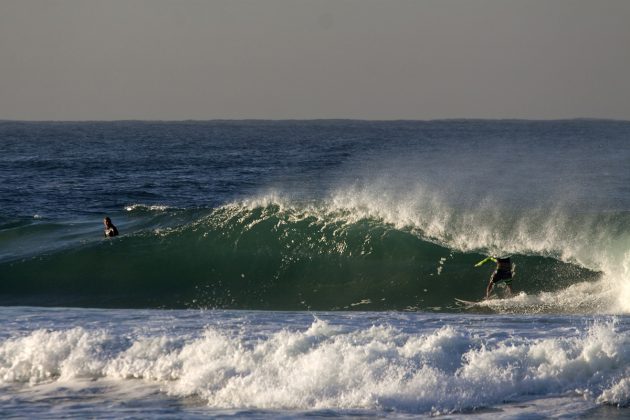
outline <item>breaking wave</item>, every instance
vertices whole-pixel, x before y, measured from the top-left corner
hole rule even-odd
[[[404,196],[356,187],[332,194],[328,199],[304,203],[272,193],[210,209],[175,209],[162,206],[132,205],[125,207],[123,235],[110,241],[85,236],[65,238],[53,223],[38,220],[10,226],[0,232],[1,238],[11,241],[11,234],[22,237],[51,230],[61,235],[56,248],[5,256],[0,265],[0,304],[73,305],[99,307],[201,307],[250,309],[462,310],[453,305],[453,297],[477,301],[483,294],[492,267],[473,268],[474,263],[489,254],[511,254],[518,268],[514,286],[520,293],[513,298],[487,302],[481,309],[510,312],[624,313],[630,311],[629,258],[628,214],[622,212],[572,214],[566,209],[516,211],[497,208],[487,203],[457,210],[420,189]]]
[[[26,335],[7,338],[0,345],[0,384],[5,386],[106,379],[123,382],[140,379],[160,385],[160,389],[173,396],[201,398],[211,408],[251,407],[261,409],[377,409],[385,412],[439,414],[466,412],[515,400],[515,396],[527,395],[529,399],[547,398],[551,395],[573,396],[597,404],[627,407],[630,399],[627,367],[630,363],[630,344],[628,332],[618,332],[613,321],[594,323],[582,333],[532,339],[525,336],[502,336],[480,337],[459,326],[444,326],[431,331],[412,333],[387,325],[350,329],[317,319],[304,330],[283,330],[265,334],[253,340],[209,326],[197,336],[144,335],[120,336],[107,329],[91,330],[80,327],[63,330],[36,330]]]

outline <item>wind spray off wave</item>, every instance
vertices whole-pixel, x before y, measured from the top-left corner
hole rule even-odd
[[[502,206],[500,200],[490,195],[482,200],[475,200],[460,206],[451,205],[443,196],[421,185],[401,190],[392,187],[387,188],[370,185],[339,192],[333,198],[334,208],[352,211],[356,217],[374,217],[399,229],[406,229],[427,240],[461,253],[480,253],[488,255],[516,255],[544,257],[603,274],[597,283],[583,283],[579,275],[572,274],[571,286],[557,293],[525,297],[510,302],[516,308],[522,305],[562,309],[577,306],[588,312],[609,312],[630,313],[630,213],[623,211],[576,211],[566,203],[558,202],[555,206],[538,208]],[[548,285],[537,290],[548,290],[558,283],[561,270],[555,268],[553,272],[536,272],[537,268],[518,277],[521,285],[531,282]]]

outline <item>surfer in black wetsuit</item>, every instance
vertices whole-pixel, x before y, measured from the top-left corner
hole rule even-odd
[[[114,225],[109,217],[105,217],[103,222],[104,222],[105,229],[104,227],[104,233],[106,237],[113,237],[118,235],[119,233],[115,225]]]
[[[489,257],[474,265],[477,267],[482,265],[488,261],[492,261],[496,263],[496,268],[491,277],[486,290],[486,299],[488,299],[496,283],[505,282],[509,295],[513,295],[513,290],[511,286],[513,274],[513,266],[509,257]]]

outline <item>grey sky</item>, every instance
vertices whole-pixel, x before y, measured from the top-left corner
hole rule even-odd
[[[429,119],[438,118],[565,118],[581,117],[630,119],[630,0],[212,0],[202,1],[180,0],[0,0],[0,119],[73,120],[149,119],[288,118]]]

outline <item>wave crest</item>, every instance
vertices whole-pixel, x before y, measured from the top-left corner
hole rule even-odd
[[[198,210],[162,212],[157,215],[137,215],[139,225],[151,227],[111,240],[104,240],[17,262],[0,264],[0,273],[5,280],[0,286],[0,298],[5,303],[137,307],[206,307],[267,309],[458,310],[453,305],[453,297],[475,300],[481,297],[492,268],[473,269],[474,265],[483,255],[465,247],[460,248],[445,235],[441,238],[427,234],[422,225],[409,220],[395,222],[393,215],[374,214],[357,204],[352,206],[335,198],[328,202],[303,204],[274,196],[265,196],[260,199],[227,204],[200,216]],[[528,296],[540,296],[541,300],[525,311],[575,311],[575,297],[551,305],[542,292],[555,293],[581,283],[588,285],[599,277],[598,272],[544,255],[539,255],[524,247],[512,256],[519,269],[514,285]],[[529,308],[514,298],[490,309],[510,312]],[[579,311],[597,312],[610,305],[608,299],[602,304],[592,301],[579,307]],[[464,236],[464,232],[452,231],[452,236]],[[168,218],[187,221],[177,224]]]

